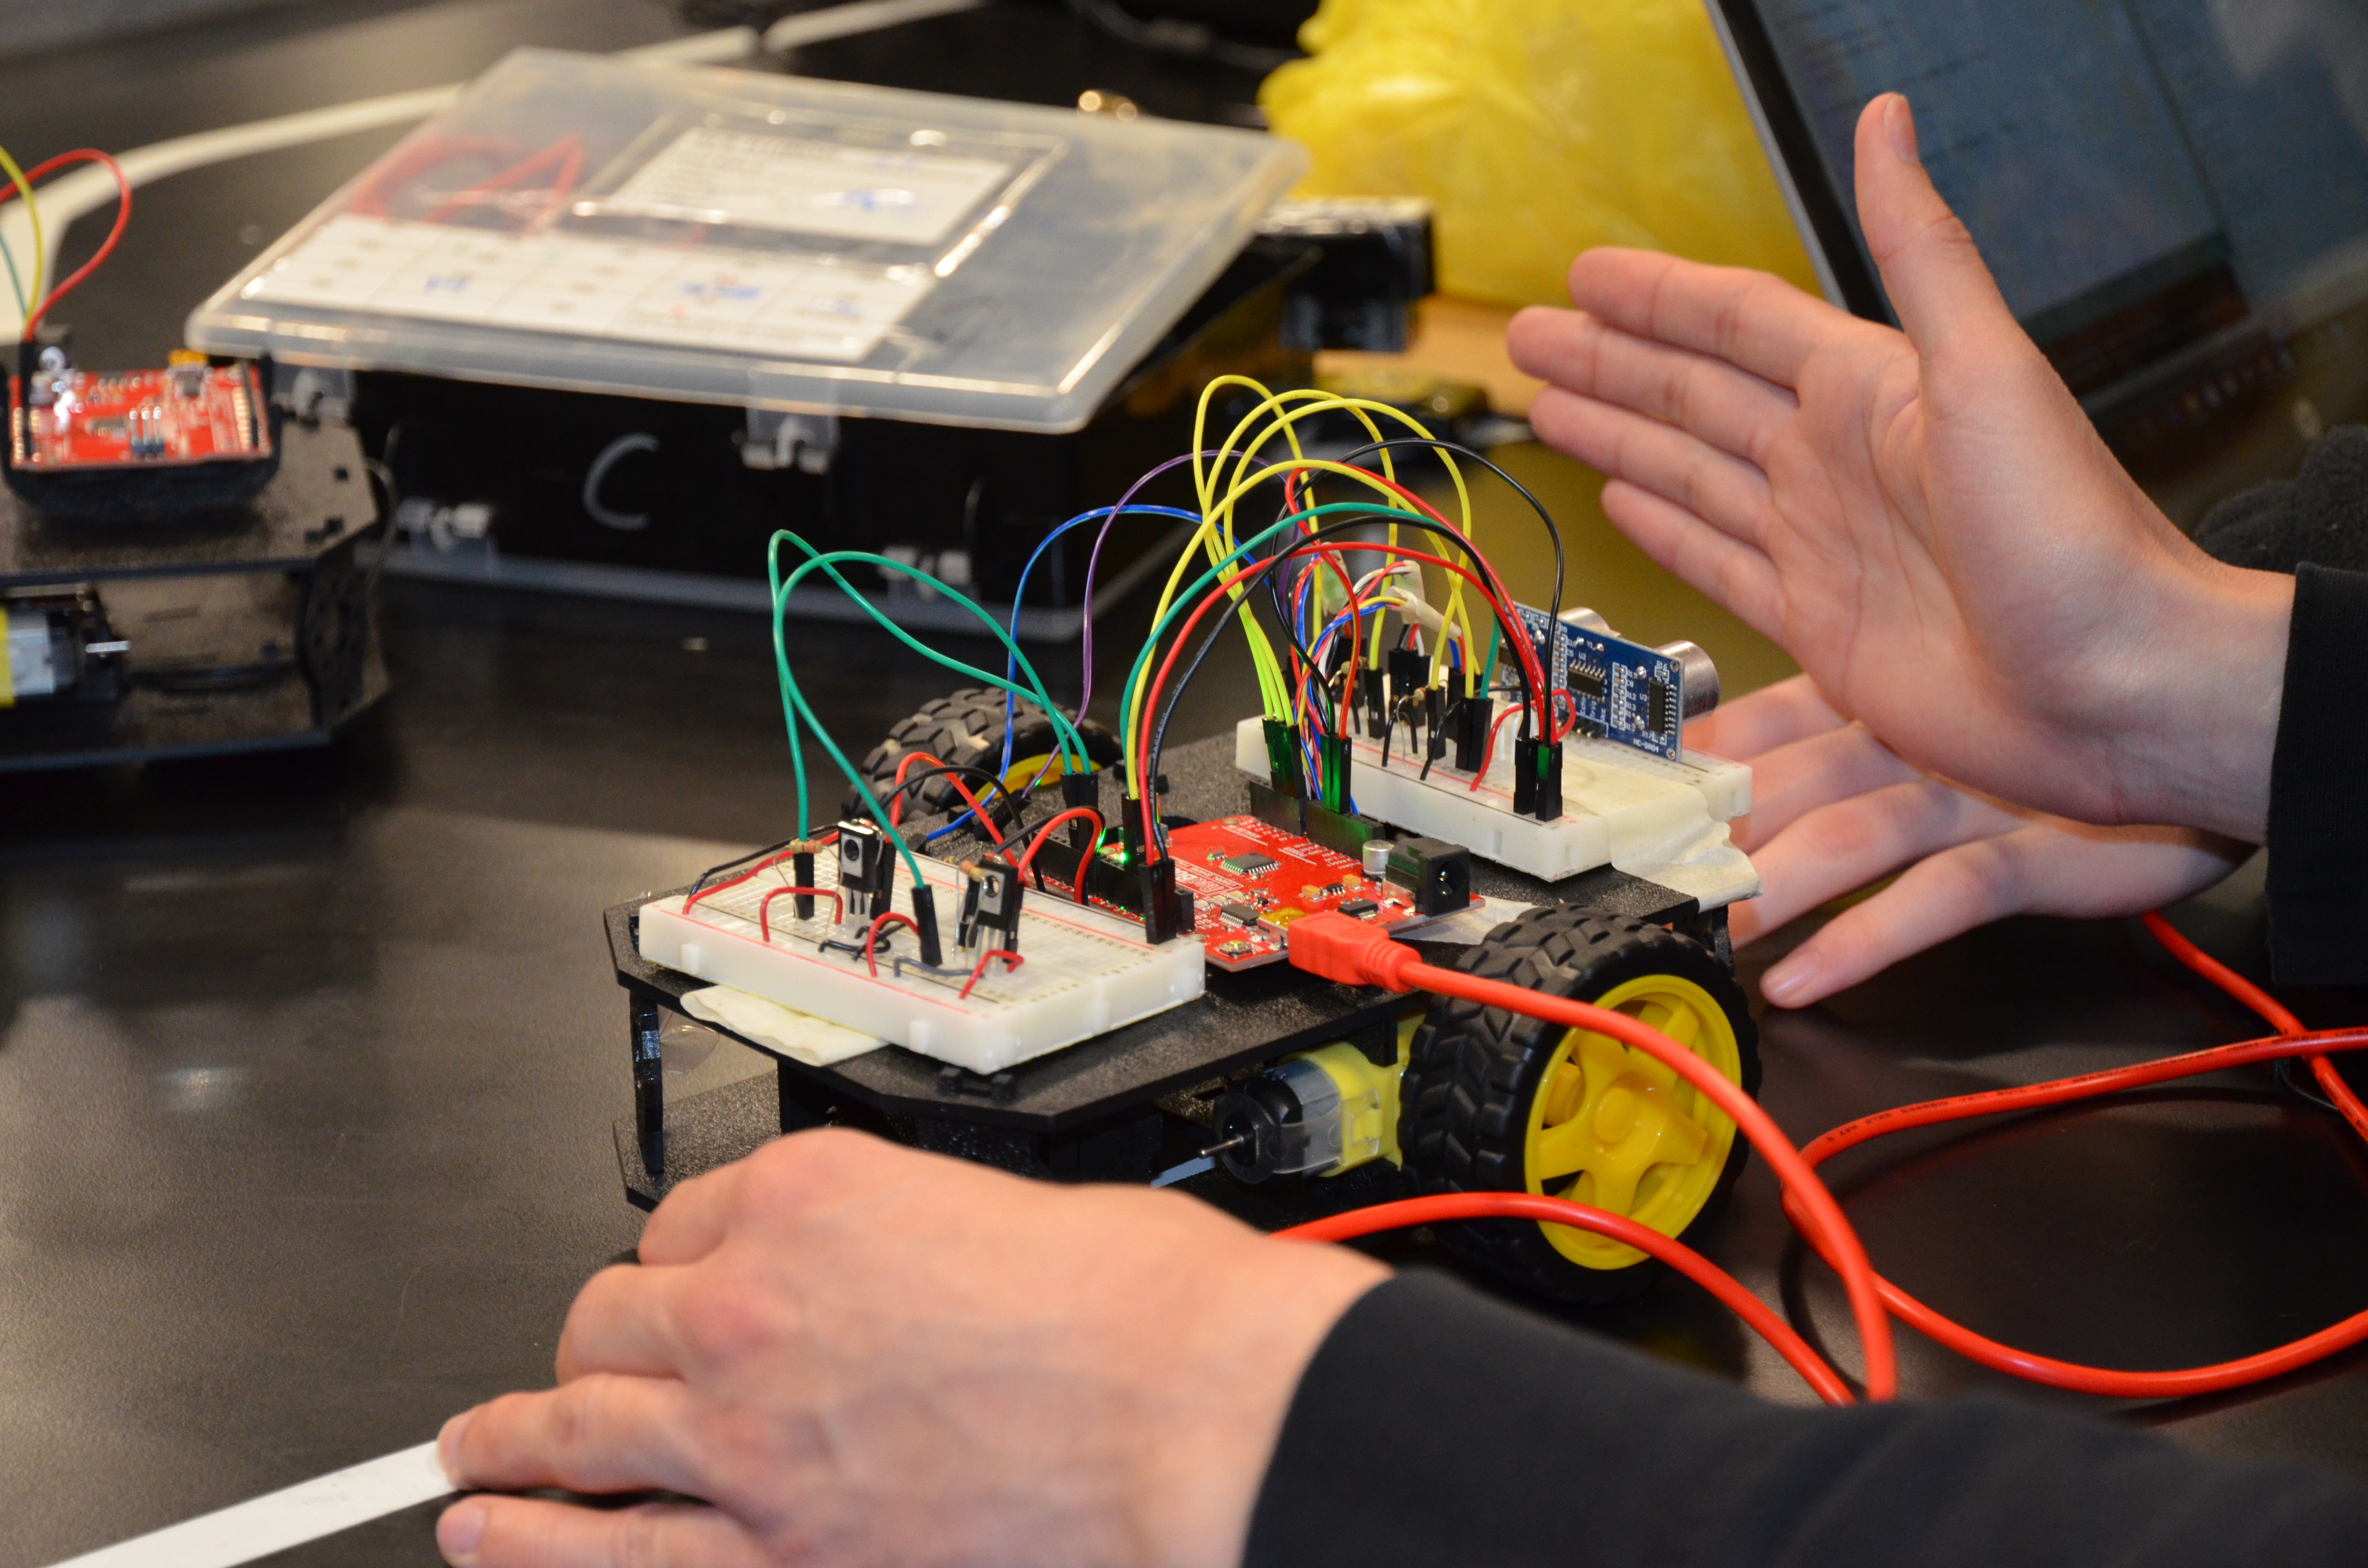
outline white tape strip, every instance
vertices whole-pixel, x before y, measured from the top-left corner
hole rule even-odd
[[[454,1489],[438,1463],[432,1440],[56,1564],[53,1568],[229,1568],[450,1494]]]

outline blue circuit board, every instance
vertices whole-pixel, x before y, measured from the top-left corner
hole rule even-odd
[[[1523,605],[1518,610],[1555,689],[1567,692],[1578,718],[1578,733],[1605,737],[1672,761],[1681,759],[1682,670],[1677,662],[1645,646],[1619,637],[1601,635]]]

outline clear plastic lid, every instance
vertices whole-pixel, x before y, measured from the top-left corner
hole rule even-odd
[[[1218,274],[1306,163],[1292,144],[1251,132],[724,70],[644,66],[564,51],[518,50],[322,206],[191,315],[188,342],[208,352],[618,393],[1049,431],[1076,429]]]

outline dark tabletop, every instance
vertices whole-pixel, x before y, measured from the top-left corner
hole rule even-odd
[[[583,1279],[634,1245],[641,1217],[623,1200],[609,1127],[631,1106],[622,1018],[599,912],[783,833],[789,781],[765,629],[749,617],[395,584],[383,618],[395,695],[343,744],[315,754],[0,780],[0,1568],[28,1568],[426,1439],[451,1411],[500,1391],[546,1382],[560,1318]],[[1880,1267],[1981,1331],[2055,1356],[2157,1368],[2254,1352],[2368,1305],[2368,1156],[2330,1120],[2252,1077],[1987,1130],[1917,1135],[1847,1157],[1832,1170]],[[2133,924],[2022,920],[1960,939],[1819,1009],[1765,1017],[1766,1103],[1797,1140],[1883,1105],[2139,1060],[2258,1033],[2248,1017],[2168,963]],[[472,74],[518,41],[619,49],[677,30],[667,12],[627,0],[476,0],[427,7],[333,6],[6,67],[0,139],[22,154],[94,139],[110,146]],[[393,138],[389,131],[254,160],[143,191],[128,251],[76,308],[88,364],[155,362],[190,304]],[[1247,85],[1199,68],[1135,61],[1046,8],[1019,6],[811,52],[808,70],[1059,100],[1095,84],[1216,119],[1247,102]],[[2237,1396],[2116,1412],[2205,1448],[2315,1457],[2368,1473],[2368,1370],[2356,1354]],[[791,634],[806,691],[846,745],[859,749],[940,688],[885,639],[832,626]],[[1757,1162],[1706,1247],[1855,1363],[1837,1289],[1793,1244]],[[1679,1284],[1586,1322],[1797,1403],[1805,1391],[1723,1312]],[[432,1562],[432,1509],[416,1509],[279,1561],[366,1565]],[[1903,1335],[1904,1383],[1918,1396],[1987,1389],[2049,1404],[2103,1406],[2010,1383]],[[2179,917],[2224,955],[2260,961],[2259,869]],[[677,1098],[768,1070],[748,1052],[687,1028],[669,1039],[669,1092]],[[1214,734],[1255,702],[1245,667],[1215,657],[1177,720],[1177,736]],[[1127,653],[1141,605],[1103,642],[1105,665]],[[2346,1016],[2342,999],[2311,998],[2317,1022]]]

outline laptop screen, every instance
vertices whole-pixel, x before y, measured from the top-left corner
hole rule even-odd
[[[1937,186],[1966,222],[2013,309],[2132,466],[2168,472],[2242,434],[2273,415],[2294,427],[2271,447],[2292,447],[2330,420],[2368,416],[2368,19],[2362,0],[1715,0],[1731,51],[1798,198],[1797,209],[1835,293],[1861,314],[1889,316],[1850,200],[1854,126],[1861,106],[1884,90],[1905,91],[1916,108],[1922,154]]]

